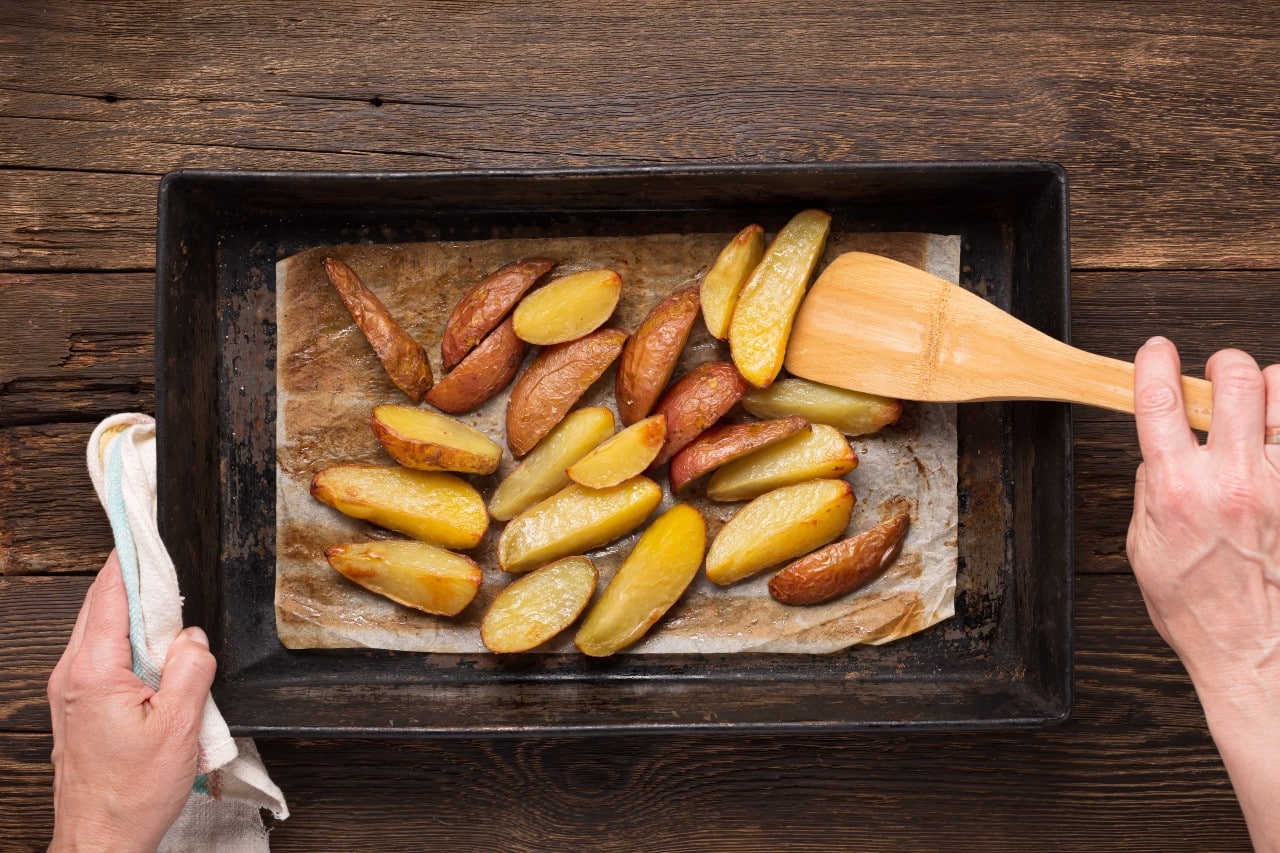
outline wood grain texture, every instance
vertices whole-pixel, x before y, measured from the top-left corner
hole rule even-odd
[[[45,688],[50,674],[65,647],[86,592],[93,577],[0,577],[0,658],[4,663],[4,686],[0,691],[0,730],[48,731],[50,726],[49,712]]]
[[[997,6],[977,1],[892,7],[863,1],[835,8],[816,0],[776,7],[759,1],[704,8],[677,2],[526,5],[521,3],[311,3],[304,11],[283,3],[96,4],[87,9],[9,0],[0,5],[5,52],[0,59],[0,161],[30,168],[138,173],[70,176],[62,172],[9,175],[0,187],[19,199],[21,219],[0,221],[0,239],[21,232],[26,240],[0,262],[11,269],[144,267],[151,251],[151,176],[179,167],[374,169],[612,166],[681,162],[771,162],[1041,158],[1063,162],[1072,177],[1073,249],[1077,265],[1091,267],[1280,268],[1280,214],[1273,203],[1280,129],[1272,95],[1280,70],[1273,45],[1278,23],[1263,0],[1228,5],[1064,2]],[[123,210],[103,204],[109,196],[124,200]]]

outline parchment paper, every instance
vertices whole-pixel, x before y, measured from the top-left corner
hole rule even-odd
[[[326,279],[320,259],[334,255],[352,266],[399,320],[428,350],[439,378],[439,343],[447,316],[461,295],[483,275],[510,261],[539,254],[562,261],[552,276],[603,266],[619,271],[624,283],[622,300],[611,324],[632,332],[653,304],[670,291],[699,282],[732,233],[536,239],[318,247],[288,258],[277,264],[277,512],[276,612],[279,637],[289,649],[363,647],[447,653],[486,653],[477,629],[487,603],[513,578],[497,568],[496,543],[502,525],[494,522],[483,543],[469,554],[485,568],[484,584],[475,601],[457,618],[436,617],[401,607],[348,581],[328,567],[322,551],[333,544],[399,537],[326,507],[309,496],[309,479],[321,468],[342,462],[392,464],[368,427],[372,405],[404,402]],[[953,615],[957,559],[956,432],[954,406],[908,404],[901,423],[874,436],[850,439],[860,464],[848,477],[858,499],[846,536],[865,530],[887,517],[895,500],[904,499],[911,505],[912,525],[900,558],[883,577],[852,595],[816,607],[789,607],[776,603],[766,592],[771,571],[726,589],[710,583],[701,572],[680,601],[629,653],[831,652],[858,643],[880,644],[921,630]],[[822,264],[851,249],[884,254],[957,282],[960,240],[949,235],[832,233]],[[703,361],[728,358],[727,347],[711,338],[699,320],[675,375]],[[505,393],[461,419],[487,433],[504,447]],[[640,532],[589,554],[600,570],[599,596]],[[689,500],[707,516],[709,540],[743,503],[719,504],[699,496]],[[615,410],[611,368],[578,405],[603,405]],[[498,474],[471,479],[485,497],[516,463],[506,451]],[[570,630],[543,651],[573,652]],[[663,468],[664,502],[654,516],[673,503]],[[735,410],[726,420],[747,419]]]

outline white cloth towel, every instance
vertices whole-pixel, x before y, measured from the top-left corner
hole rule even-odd
[[[95,490],[109,517],[129,599],[130,634],[135,674],[155,688],[170,645],[183,628],[180,592],[173,563],[161,540],[157,525],[155,425],[151,417],[139,414],[117,414],[101,422],[90,438],[86,461]],[[199,737],[200,752],[195,783],[182,813],[161,842],[160,851],[225,851],[239,853],[270,850],[259,809],[267,809],[279,820],[289,815],[281,790],[272,782],[251,738],[233,738],[211,696],[206,701]]]

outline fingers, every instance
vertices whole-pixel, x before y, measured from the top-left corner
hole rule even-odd
[[[1266,403],[1264,421],[1266,428],[1280,428],[1280,365],[1272,365],[1263,370]],[[1274,450],[1280,450],[1280,445],[1267,445]]]
[[[93,666],[108,669],[132,670],[132,655],[129,638],[129,619],[128,602],[118,557],[113,550],[91,588],[91,599],[87,600],[81,641],[75,652],[76,656],[85,655]]]
[[[1207,446],[1216,455],[1226,454],[1251,463],[1256,460],[1262,448],[1266,405],[1265,398],[1266,387],[1262,374],[1253,358],[1240,350],[1228,349],[1214,354],[1206,365],[1206,376],[1213,384],[1213,416]]]
[[[190,627],[181,632],[171,645],[167,655],[159,689],[151,700],[151,706],[166,715],[176,731],[180,733],[194,732],[199,728],[205,703],[216,672],[216,660],[209,650],[207,637],[199,627]]]
[[[1146,474],[1145,464],[1140,462],[1135,476],[1134,499],[1133,511],[1131,519],[1131,526],[1139,524],[1145,516]]]
[[[1144,460],[1155,466],[1161,466],[1190,454],[1198,445],[1187,421],[1182,394],[1180,361],[1175,347],[1170,341],[1157,337],[1150,340],[1139,350],[1135,358],[1135,416],[1140,447]]]

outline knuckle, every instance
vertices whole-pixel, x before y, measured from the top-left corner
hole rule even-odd
[[[1135,410],[1139,416],[1152,416],[1157,417],[1166,416],[1176,413],[1180,407],[1178,395],[1171,386],[1163,382],[1154,382],[1139,388],[1135,397]]]
[[[1257,368],[1246,364],[1232,363],[1221,368],[1215,372],[1214,382],[1225,391],[1236,396],[1240,396],[1261,394],[1265,388],[1262,374]]]

